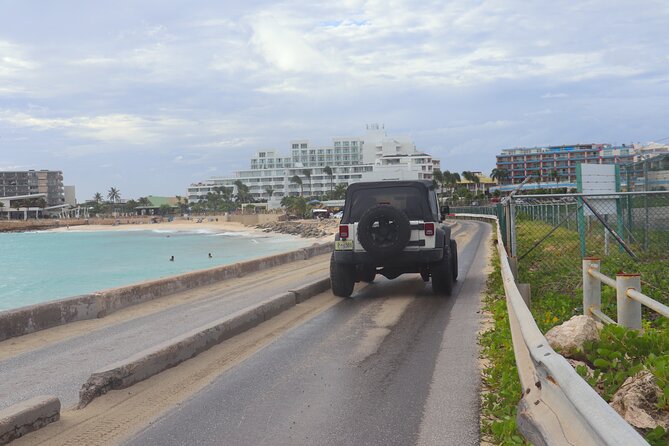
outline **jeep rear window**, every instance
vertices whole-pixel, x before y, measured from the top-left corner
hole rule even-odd
[[[389,187],[385,188],[379,188],[361,189],[355,192],[351,198],[351,203],[347,208],[350,214],[344,217],[342,221],[351,222],[359,221],[363,213],[372,207],[381,204],[387,204],[405,212],[410,220],[423,220],[426,216],[431,214],[427,205],[427,201],[425,195],[425,191],[414,187]]]

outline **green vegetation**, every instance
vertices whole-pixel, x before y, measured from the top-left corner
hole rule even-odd
[[[493,319],[493,327],[487,331],[481,334],[479,341],[485,362],[482,372],[482,379],[483,389],[481,410],[482,414],[481,432],[482,440],[501,445],[527,444],[516,430],[516,414],[517,406],[521,393],[521,387],[516,367],[504,290],[501,277],[500,262],[495,250],[492,259],[494,270],[488,278],[486,295],[484,301],[484,311],[490,314]]]
[[[660,409],[669,411],[669,320],[645,308],[643,312],[644,330],[640,333],[613,325],[604,327],[599,342],[586,344],[577,359],[582,360],[595,371],[587,380],[608,402],[625,380],[645,368],[653,374],[664,394],[658,403]],[[540,329],[544,332],[578,314],[583,314],[582,301],[582,283],[578,236],[577,231],[560,228],[520,262],[521,282],[531,283],[533,299],[531,310]],[[666,305],[669,301],[669,259],[664,255],[658,257],[648,253],[637,260],[618,252],[612,243],[611,255],[602,258],[601,269],[607,275],[614,276],[616,272],[641,273],[643,292]],[[517,235],[519,250],[521,255],[552,229],[550,225],[540,222],[519,222]],[[616,316],[616,298],[614,288],[602,286],[602,311],[615,320]],[[646,434],[646,439],[653,444],[666,444],[669,437],[661,428]],[[593,248],[601,245],[601,243],[588,243],[588,254],[602,255]],[[579,367],[576,371],[586,378],[587,372],[585,367]]]

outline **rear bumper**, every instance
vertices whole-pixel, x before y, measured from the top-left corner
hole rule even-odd
[[[433,263],[441,260],[443,256],[443,248],[434,248],[432,249],[426,249],[418,251],[404,251],[388,259],[384,259],[380,260],[372,256],[366,252],[342,251],[334,251],[334,258],[337,263],[350,264],[372,264],[378,266],[392,266]]]

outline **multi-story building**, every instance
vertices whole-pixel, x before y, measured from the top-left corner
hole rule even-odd
[[[341,137],[333,138],[332,146],[318,147],[313,145],[307,140],[294,140],[290,142],[291,148],[290,155],[283,156],[272,150],[260,151],[252,157],[249,170],[235,171],[231,177],[212,178],[206,181],[189,185],[188,192],[189,201],[194,202],[204,198],[209,192],[213,192],[219,187],[233,188],[233,193],[237,193],[235,182],[240,181],[248,187],[255,200],[280,199],[285,196],[296,196],[302,193],[306,196],[321,196],[339,184],[347,185],[357,181],[374,179],[378,176],[374,173],[383,171],[385,176],[398,177],[391,173],[401,171],[402,179],[432,179],[432,170],[439,165],[439,161],[434,159],[430,155],[416,151],[415,145],[407,138],[392,138],[387,136],[382,126],[374,124],[368,126],[365,137]],[[291,181],[296,174],[302,180],[302,186]],[[332,176],[325,172],[327,166],[332,170]]]
[[[568,146],[557,146],[505,149],[497,157],[496,168],[508,171],[508,182],[512,185],[520,183],[529,175],[536,183],[557,183],[569,187],[575,187],[576,179],[576,165],[581,164],[623,164],[633,161],[636,153],[635,147],[631,145],[613,146],[609,144],[579,144]]]
[[[56,206],[65,204],[65,197],[62,171],[36,170],[30,170],[26,171],[0,171],[0,197],[5,197],[24,196],[38,194],[45,194],[45,199],[48,206]]]

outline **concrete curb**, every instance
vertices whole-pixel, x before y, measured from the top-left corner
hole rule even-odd
[[[174,276],[106,290],[85,295],[62,299],[12,310],[0,313],[0,341],[73,322],[104,317],[123,308],[194,288],[242,276],[299,260],[303,260],[331,252],[333,248],[333,243],[323,243],[310,246],[302,249],[233,264],[195,271]]]
[[[113,364],[92,374],[85,384],[81,387],[78,408],[83,408],[94,399],[110,391],[126,388],[183,362],[234,336],[254,327],[305,300],[329,289],[329,278],[324,278],[290,291],[275,296],[263,302],[230,315],[209,324],[134,355],[127,359]]]
[[[5,445],[16,439],[56,421],[60,418],[60,411],[61,405],[59,399],[54,396],[38,396],[14,405],[0,411],[0,445]]]

